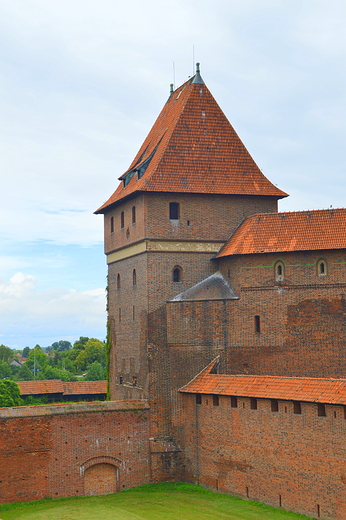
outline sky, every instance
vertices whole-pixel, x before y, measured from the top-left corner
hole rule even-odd
[[[128,167],[168,97],[170,82],[177,87],[194,74],[194,62],[200,62],[203,79],[262,171],[277,186],[291,195],[279,205],[280,211],[345,207],[346,169],[346,3],[342,0],[125,0],[12,0],[0,4],[0,343],[19,349],[38,344],[44,347],[62,339],[73,342],[82,335],[104,339],[106,334],[105,292],[107,271],[103,247],[103,216],[92,214],[116,189],[119,177]]]

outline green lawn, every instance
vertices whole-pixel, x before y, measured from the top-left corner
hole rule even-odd
[[[103,496],[84,497],[39,501],[28,503],[0,505],[0,520],[165,520],[269,520],[301,520],[307,517],[272,508],[259,503],[244,501],[237,498],[207,491],[199,486],[179,484],[161,484],[149,485],[131,489],[115,494]]]

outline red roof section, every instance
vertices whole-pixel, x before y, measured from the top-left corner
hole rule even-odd
[[[87,381],[63,382],[60,380],[35,380],[33,381],[18,381],[21,395],[55,394],[59,393],[63,395],[73,395],[96,394],[107,394],[107,381]]]
[[[288,195],[276,187],[263,175],[199,75],[200,80],[196,82],[197,74],[172,93],[127,171],[120,179],[131,178],[125,188],[122,181],[115,193],[94,213],[104,213],[108,207],[131,194],[141,191],[162,192],[176,192],[272,196],[280,199]],[[142,167],[146,168],[142,177],[138,179],[138,172]]]
[[[230,255],[294,251],[340,249],[346,248],[346,209],[336,209],[290,212],[256,214],[246,218],[222,248],[217,256],[218,258]]]
[[[346,405],[346,379],[299,378],[295,377],[266,376],[250,375],[236,375],[214,374],[209,373],[217,361],[215,359],[210,365],[179,391],[186,393],[215,394],[219,395],[263,398],[268,399],[294,400],[296,401],[315,402]]]

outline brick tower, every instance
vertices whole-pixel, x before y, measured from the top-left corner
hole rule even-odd
[[[112,399],[149,398],[152,410],[152,434],[169,434],[170,396],[172,392],[169,373],[180,370],[179,366],[171,367],[167,350],[165,302],[211,275],[215,270],[212,259],[230,235],[247,216],[259,212],[276,212],[278,199],[287,196],[263,175],[204,83],[197,64],[196,74],[176,90],[171,87],[170,96],[128,170],[119,178],[120,184],[114,193],[95,213],[104,215],[104,236],[108,267],[108,306],[112,345],[110,356],[110,390]],[[194,374],[204,367],[209,360],[196,357],[191,368]]]

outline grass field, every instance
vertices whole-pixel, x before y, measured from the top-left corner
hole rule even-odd
[[[208,491],[198,486],[180,483],[176,484],[154,484],[131,489],[115,494],[102,496],[84,497],[38,501],[27,503],[4,504],[0,506],[0,520],[167,520],[298,520],[306,519],[307,517],[269,507],[259,503],[244,501],[237,498]]]

